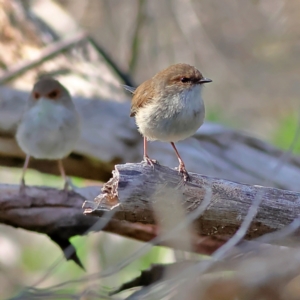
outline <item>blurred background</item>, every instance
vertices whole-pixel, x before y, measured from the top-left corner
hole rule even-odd
[[[54,1],[42,0],[22,1],[25,6],[39,15],[43,15],[64,37],[83,28],[89,33],[112,59],[123,73],[129,75],[133,83],[138,85],[162,69],[174,63],[183,62],[196,66],[207,77],[214,81],[205,89],[204,94],[208,120],[246,131],[283,149],[287,149],[292,141],[299,122],[300,90],[299,78],[300,62],[300,2],[296,0],[252,0],[248,1],[226,0],[165,0],[161,1],[141,0],[60,0]],[[33,284],[62,253],[46,236],[17,229],[0,226],[0,289],[4,298],[12,295],[25,286]],[[38,52],[41,46],[34,36],[26,40],[13,29],[13,18],[20,1],[0,0],[0,77],[12,65],[23,59],[29,59]],[[102,267],[119,260],[142,244],[104,233],[96,233],[88,236],[74,238],[79,254],[89,273],[99,271]],[[139,274],[138,270],[148,267],[150,263],[173,261],[173,251],[160,247],[155,247],[147,255],[122,272],[119,277],[101,282],[103,286],[115,286]],[[64,279],[80,278],[85,273],[72,263],[63,260],[58,268],[41,286],[57,283]],[[27,177],[27,183],[61,187],[61,180],[54,176],[41,174],[35,171],[29,171]],[[0,181],[7,183],[18,183],[20,176],[20,170],[0,167]],[[6,85],[29,90],[32,85],[34,76],[29,73],[20,79],[5,83]],[[81,95],[90,96],[89,92],[77,85],[69,83],[71,92]],[[129,101],[129,97],[121,91],[115,94],[109,91],[105,91],[107,97],[120,97],[121,101]],[[84,186],[91,183],[86,180],[75,178],[75,185]],[[297,154],[300,150],[300,142],[293,148]],[[116,89],[124,82],[114,82]],[[23,42],[27,47],[19,47]],[[60,18],[60,14],[69,17]],[[51,1],[51,9],[47,6]]]
[[[296,120],[300,102],[299,67],[300,62],[299,25],[300,2],[294,0],[290,1],[278,0],[255,0],[242,2],[234,0],[219,1],[215,0],[166,0],[162,1],[132,0],[123,1],[113,0],[82,1],[78,0],[59,0],[58,2],[67,10],[82,27],[86,29],[111,56],[124,71],[129,72],[137,84],[151,77],[157,72],[173,63],[186,62],[197,67],[209,78],[213,79],[213,85],[208,86],[205,91],[205,102],[208,112],[208,119],[250,131],[254,134],[282,146],[277,138],[278,130]]]

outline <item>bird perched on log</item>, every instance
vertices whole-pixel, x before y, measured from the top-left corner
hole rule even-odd
[[[144,159],[148,164],[153,165],[156,161],[149,158],[147,151],[147,140],[157,140],[165,142],[170,142],[174,150],[179,161],[178,171],[183,175],[184,181],[188,180],[189,176],[184,163],[177,150],[174,143],[187,138],[194,134],[203,123],[205,115],[205,108],[201,93],[203,85],[213,81],[204,77],[199,70],[192,66],[182,63],[178,64],[172,65],[156,74],[155,76],[139,85],[136,89],[126,86],[124,87],[133,94],[130,116],[135,118],[138,129],[144,138]]]
[[[44,77],[36,82],[27,101],[26,108],[17,129],[16,139],[21,149],[27,154],[23,168],[21,183],[21,189],[25,188],[25,182],[24,178],[29,162],[31,156],[37,159],[58,160],[59,171],[65,182],[64,189],[67,190],[68,186],[68,182],[62,162],[63,158],[69,155],[74,148],[77,141],[80,135],[80,121],[79,116],[68,90],[58,81],[49,77]]]

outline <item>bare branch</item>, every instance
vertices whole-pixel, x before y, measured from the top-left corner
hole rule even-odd
[[[176,171],[156,164],[154,168],[140,164],[116,165],[112,178],[103,188],[103,193],[96,198],[95,202],[87,201],[84,206],[86,214],[102,216],[106,210],[116,210],[115,218],[128,221],[155,224],[151,200],[155,192],[164,184],[168,187],[172,188],[182,195],[182,204],[188,213],[194,212],[203,201],[207,189],[212,188],[212,197],[209,205],[205,212],[195,222],[195,228],[199,233],[211,236],[217,235],[226,236],[232,236],[237,231],[251,206],[257,194],[263,195],[261,204],[246,236],[249,240],[282,228],[290,224],[300,214],[299,193],[256,185],[252,186],[209,177],[197,174],[192,174],[192,181],[184,184]],[[173,207],[169,207],[170,212]]]
[[[0,84],[4,84],[18,76],[33,68],[34,68],[57,55],[57,54],[67,50],[71,48],[75,45],[87,39],[87,35],[83,32],[75,35],[70,38],[54,43],[43,49],[36,58],[29,61],[25,61],[17,64],[6,71],[3,76],[0,77]]]
[[[290,223],[299,213],[300,207],[298,203],[299,193],[258,186],[251,186],[213,178],[197,174],[191,174],[192,181],[184,184],[179,174],[175,171],[163,166],[157,165],[153,168],[142,164],[127,164],[116,166],[112,179],[104,186],[100,195],[94,201],[88,201],[84,203],[85,213],[92,216],[84,216],[82,206],[84,199],[93,199],[99,192],[99,187],[80,188],[73,192],[69,192],[67,199],[62,191],[43,187],[27,187],[25,194],[20,194],[18,186],[6,185],[0,185],[0,222],[25,229],[41,232],[49,235],[60,234],[65,240],[73,235],[84,234],[89,228],[94,228],[99,218],[93,215],[101,216],[100,220],[108,223],[104,230],[143,241],[154,243],[158,241],[160,245],[170,245],[158,229],[152,203],[156,201],[157,192],[162,186],[170,188],[176,193],[181,194],[182,204],[188,214],[187,218],[178,222],[185,226],[190,222],[195,220],[193,228],[198,232],[192,234],[191,245],[183,246],[179,242],[171,245],[179,249],[190,250],[200,253],[211,254],[224,245],[240,226],[251,206],[257,209],[255,199],[263,195],[261,204],[256,216],[252,213],[253,221],[247,233],[247,238],[251,239],[282,228]],[[106,276],[116,270],[118,266],[95,274],[95,278]],[[172,211],[172,203],[167,200],[168,209]],[[107,219],[107,214],[113,215],[112,219]],[[242,241],[242,245],[247,245],[247,241]],[[136,252],[131,256],[136,260]],[[122,264],[127,262],[122,259]]]
[[[81,235],[91,230],[98,230],[96,224],[99,219],[99,217],[84,216],[82,206],[85,199],[92,199],[100,192],[100,187],[90,187],[77,189],[76,192],[69,192],[67,199],[64,192],[56,189],[43,187],[27,187],[24,194],[19,194],[19,186],[13,185],[0,185],[0,222],[8,225],[42,233],[62,239],[68,239],[75,235]],[[130,238],[145,242],[149,242],[158,236],[159,232],[156,225],[152,224],[132,223],[125,220],[112,219],[104,228],[105,231],[113,233]],[[194,234],[192,240],[194,251],[199,253],[208,254],[212,253],[226,242],[228,238],[219,236],[212,238]],[[184,246],[178,249],[187,250]],[[161,243],[161,245],[167,245],[167,243]]]

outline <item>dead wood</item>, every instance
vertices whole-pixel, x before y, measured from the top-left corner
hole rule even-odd
[[[236,231],[240,226],[250,207],[256,197],[263,197],[259,210],[250,227],[246,237],[252,239],[283,228],[289,224],[298,217],[300,211],[299,198],[300,194],[295,192],[259,186],[252,186],[214,178],[198,174],[191,174],[192,181],[184,184],[181,177],[176,171],[156,164],[154,168],[141,164],[116,165],[112,180],[105,184],[99,197],[100,187],[93,187],[79,188],[74,191],[70,191],[67,197],[62,191],[45,187],[27,187],[24,193],[20,193],[18,185],[0,185],[0,223],[46,234],[58,240],[68,240],[71,236],[84,234],[90,231],[104,230],[116,234],[146,242],[151,242],[155,240],[157,244],[173,247],[184,250],[190,250],[198,253],[211,254],[225,243]],[[209,204],[202,214],[194,218],[191,239],[191,248],[183,244],[173,244],[167,239],[159,239],[161,232],[154,208],[160,197],[163,210],[171,215],[174,213],[172,202],[175,197],[180,196],[181,202],[188,216],[198,209],[207,194],[210,195]],[[175,220],[178,224],[185,220]]]
[[[195,218],[194,227],[199,234],[210,236],[231,236],[237,231],[256,197],[262,197],[262,201],[257,214],[253,220],[247,234],[247,239],[252,239],[273,231],[279,230],[288,225],[300,215],[300,193],[254,185],[248,185],[210,177],[198,174],[191,174],[192,180],[184,184],[178,172],[156,164],[154,168],[143,164],[133,164],[117,165],[113,173],[113,178],[103,187],[102,192],[94,201],[87,201],[84,205],[86,214],[101,216],[107,211],[115,211],[114,218],[120,220],[126,220],[130,222],[138,222],[146,224],[153,224],[157,223],[155,216],[154,206],[161,198],[167,212],[173,213],[172,201],[178,194],[187,215],[196,210],[204,200],[206,195],[210,195],[210,201],[208,206],[202,214]]]
[[[70,191],[66,197],[63,191],[45,187],[27,187],[24,193],[20,194],[18,185],[0,185],[0,223],[9,225],[15,227],[46,234],[58,241],[63,241],[68,240],[72,236],[85,234],[91,231],[97,231],[102,229],[105,231],[141,241],[148,242],[157,237],[159,233],[157,226],[153,224],[132,223],[125,220],[111,219],[104,227],[98,217],[84,216],[82,205],[86,199],[92,199],[100,192],[100,187],[89,187],[76,189],[76,192]],[[227,237],[216,237],[212,238],[199,235],[193,236],[194,251],[199,253],[210,254],[212,253],[227,241]],[[168,245],[168,243],[162,242],[161,245]],[[183,244],[181,249],[186,250]]]

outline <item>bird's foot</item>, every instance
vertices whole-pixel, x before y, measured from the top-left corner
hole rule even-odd
[[[24,178],[22,178],[21,181],[19,189],[19,192],[20,194],[24,194],[25,192],[26,187]]]
[[[144,156],[143,161],[144,162],[153,167],[154,167],[155,164],[159,164],[157,160],[151,159],[147,156]]]
[[[63,190],[66,192],[70,191],[68,190],[72,190],[75,191],[76,190],[76,186],[72,183],[72,180],[68,177],[66,177],[64,186]]]
[[[186,169],[184,164],[180,164],[178,168],[178,170],[179,174],[183,176],[184,183],[185,182],[190,181],[190,176]]]
[[[69,196],[69,191],[75,191],[76,187],[72,182],[70,178],[66,177],[63,189],[62,188],[61,192],[63,195],[65,201],[67,201]]]

